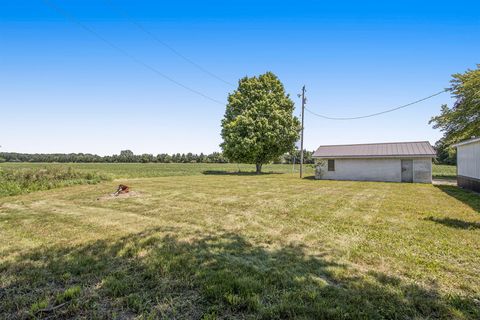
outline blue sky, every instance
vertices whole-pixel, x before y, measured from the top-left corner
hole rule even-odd
[[[305,83],[309,109],[330,116],[354,116],[377,112],[422,98],[448,87],[451,73],[462,72],[480,62],[480,4],[476,1],[350,1],[114,1],[114,10],[107,0],[49,0],[102,37],[139,61],[145,63],[178,82],[222,102],[234,88],[203,72],[158,43],[130,22],[121,12],[126,11],[133,20],[141,24],[159,39],[207,70],[233,84],[244,75],[253,76],[270,70],[277,74],[294,100],[299,114],[299,100],[296,95]],[[24,152],[88,152],[100,154],[112,154],[126,148],[138,153],[209,152],[219,150],[221,120],[225,107],[193,93],[151,71],[113,48],[47,5],[44,0],[28,1],[1,1],[0,25],[0,150]],[[426,140],[433,143],[442,135],[427,124],[430,117],[438,113],[441,104],[454,102],[447,93],[422,103],[387,115],[356,121],[328,121],[306,113],[305,146],[312,150],[323,144]]]

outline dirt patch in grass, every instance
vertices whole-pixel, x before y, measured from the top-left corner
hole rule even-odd
[[[443,178],[439,179],[433,179],[432,184],[435,185],[444,185],[457,186],[457,182],[456,178],[452,178],[446,179]]]

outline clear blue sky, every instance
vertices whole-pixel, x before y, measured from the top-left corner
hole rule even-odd
[[[241,77],[271,71],[277,74],[296,103],[298,116],[300,102],[296,95],[304,83],[307,87],[308,107],[316,112],[333,116],[353,116],[376,112],[421,98],[448,87],[451,73],[462,72],[480,62],[480,3],[476,1],[259,1],[125,1],[114,3],[160,39],[188,58],[225,80],[235,83]],[[88,152],[100,154],[112,154],[128,148],[137,153],[209,152],[219,150],[221,120],[225,107],[186,90],[136,63],[46,5],[43,0],[27,1],[4,0],[0,5],[0,150],[24,152]],[[131,55],[177,81],[217,100],[225,101],[232,87],[202,72],[139,30],[104,0],[50,0],[103,37]],[[438,113],[441,104],[454,102],[447,93],[420,104],[375,118],[344,122],[323,120],[306,114],[305,146],[313,150],[321,144],[425,140],[433,143],[442,135],[427,124],[430,117]]]

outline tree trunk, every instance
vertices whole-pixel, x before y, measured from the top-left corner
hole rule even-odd
[[[256,166],[256,174],[261,174],[262,165],[261,163],[257,163]]]

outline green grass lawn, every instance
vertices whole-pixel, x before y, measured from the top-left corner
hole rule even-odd
[[[0,168],[13,169],[64,167],[71,167],[75,169],[87,172],[99,172],[109,174],[116,178],[143,178],[150,177],[179,176],[200,175],[206,172],[215,173],[216,171],[243,172],[251,172],[255,170],[254,165],[248,164],[219,164],[193,163],[189,164],[167,163],[148,163],[144,164],[134,163],[119,163],[115,164],[101,163],[69,163],[65,164],[55,163],[0,163]],[[446,165],[439,165],[433,164],[432,171],[433,178],[456,178],[456,166]],[[270,164],[263,167],[264,172],[290,173],[299,171],[299,167],[298,163],[294,166],[288,165]],[[314,165],[305,165],[306,175],[314,175]]]
[[[221,173],[225,171],[232,172],[236,172],[240,171],[246,173],[255,171],[255,165],[251,164],[226,164],[190,163],[186,164],[180,163],[148,163],[144,164],[136,163],[118,163],[114,164],[104,163],[69,163],[65,164],[57,163],[0,163],[0,168],[12,168],[17,169],[22,168],[69,167],[82,171],[89,172],[99,172],[109,174],[116,178],[142,178],[153,177],[176,176],[182,176],[201,175],[207,173],[214,174],[217,172]],[[267,173],[271,172],[282,173],[287,173],[298,172],[299,165],[290,165],[270,164],[263,166],[262,171]],[[314,169],[313,165],[305,165],[306,174],[314,174]]]
[[[479,319],[480,313],[480,196],[451,186],[389,183],[302,180],[289,173],[257,175],[221,174],[220,170],[235,171],[235,165],[170,165],[179,175],[159,173],[163,165],[96,165],[74,165],[80,170],[102,169],[122,179],[91,185],[79,185],[0,198],[0,318],[166,318],[189,319],[239,318],[266,319],[301,318],[352,319]],[[127,183],[137,195],[123,198],[98,198],[114,191],[119,182]],[[290,166],[272,167],[271,171],[288,172]]]
[[[436,165],[434,164],[432,168],[432,174],[434,179],[456,179],[457,172],[456,170],[456,166],[452,165]]]

